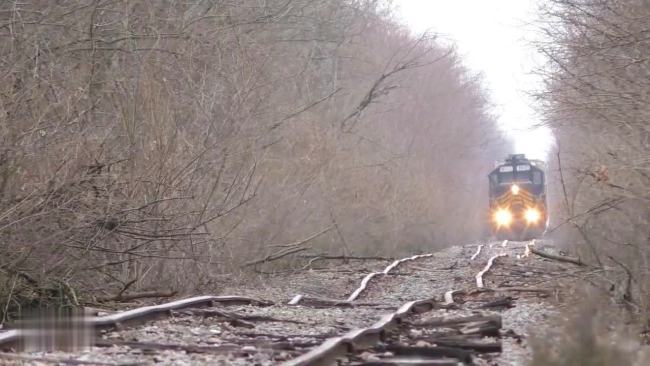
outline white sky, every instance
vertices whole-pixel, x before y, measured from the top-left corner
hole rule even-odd
[[[402,21],[416,33],[430,30],[440,35],[442,39],[455,43],[465,65],[471,70],[482,74],[492,102],[495,107],[493,111],[498,120],[500,127],[512,137],[515,144],[516,153],[524,153],[530,157],[546,160],[547,154],[553,142],[552,134],[545,128],[534,128],[540,121],[539,117],[533,109],[533,100],[525,93],[540,86],[536,76],[530,74],[536,66],[534,48],[528,44],[534,40],[535,33],[531,25],[526,25],[535,20],[536,0],[394,0]]]

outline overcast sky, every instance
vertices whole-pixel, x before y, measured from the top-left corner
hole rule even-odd
[[[524,153],[535,158],[546,160],[547,153],[553,141],[551,133],[546,128],[533,128],[540,120],[532,107],[533,103],[526,92],[539,86],[539,80],[530,73],[535,67],[533,48],[528,44],[535,38],[535,30],[528,24],[535,19],[535,0],[394,0],[402,20],[416,33],[430,30],[440,34],[441,38],[454,43],[468,68],[483,75],[499,124],[514,140],[516,153]]]

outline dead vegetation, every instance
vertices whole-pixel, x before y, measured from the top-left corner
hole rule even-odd
[[[584,263],[599,269],[601,273],[592,282],[600,288],[608,301],[624,308],[646,329],[650,324],[650,245],[650,122],[650,98],[650,69],[648,32],[650,25],[650,5],[643,1],[595,0],[552,0],[542,6],[541,25],[547,39],[539,44],[540,51],[546,56],[548,63],[541,71],[546,83],[544,90],[538,93],[547,124],[553,128],[557,141],[557,150],[552,159],[554,181],[549,182],[555,202],[555,215],[551,232],[558,242],[568,243]],[[581,321],[586,333],[565,344],[563,354],[570,358],[541,361],[535,364],[629,364],[616,348],[603,348],[594,339],[590,324]],[[577,361],[581,357],[592,362],[582,363]]]
[[[485,171],[504,149],[488,111],[479,78],[468,74],[453,51],[438,45],[432,35],[414,37],[392,20],[390,7],[382,1],[350,0],[192,1],[164,3],[118,0],[50,1],[5,1],[0,6],[0,296],[2,316],[22,307],[44,302],[74,305],[214,289],[246,263],[276,259],[286,261],[299,255],[389,256],[475,239],[482,233],[485,186],[476,181],[476,172]]]
[[[640,349],[636,335],[639,327],[630,322],[630,317],[619,307],[607,302],[595,286],[585,285],[574,294],[572,307],[563,312],[559,318],[551,320],[545,327],[546,331],[536,330],[530,341],[533,352],[533,357],[529,365],[533,366],[550,365],[556,366],[581,365],[611,366],[618,365],[646,365],[650,359],[650,353],[648,349]]]

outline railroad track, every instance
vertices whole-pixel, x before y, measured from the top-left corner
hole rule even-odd
[[[539,286],[540,276],[526,275],[526,268],[533,260],[538,267],[543,259],[524,256],[531,243],[488,243],[477,246],[455,247],[440,253],[415,256],[392,262],[381,270],[368,273],[356,287],[349,289],[345,299],[327,299],[296,295],[290,301],[274,302],[240,296],[204,296],[87,319],[86,325],[99,333],[92,350],[2,353],[0,360],[13,360],[20,364],[41,363],[98,364],[116,365],[166,363],[171,364],[194,364],[327,365],[331,364],[368,365],[417,364],[451,365],[490,362],[506,363],[503,355],[514,350],[526,337],[520,330],[514,331],[508,320],[518,309],[532,306],[538,298],[552,298],[552,288]],[[25,344],[25,335],[17,331],[0,333],[0,348],[17,350]],[[569,263],[553,269],[559,271]]]

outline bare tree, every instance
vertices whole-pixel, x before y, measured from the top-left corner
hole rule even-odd
[[[394,253],[435,248],[481,235],[480,212],[485,212],[483,173],[502,148],[479,81],[460,66],[458,56],[429,37],[415,38],[393,21],[390,7],[382,2],[338,0],[202,1],[151,3],[117,0],[57,1],[4,1],[0,8],[0,239],[3,244],[0,262],[0,287],[6,310],[41,301],[71,304],[173,294],[180,290],[214,289],[222,277],[261,257],[289,260],[293,250],[352,254],[370,252]],[[459,218],[475,216],[471,230]],[[277,249],[289,250],[278,258]]]
[[[650,180],[650,108],[649,99],[650,61],[647,56],[650,49],[650,42],[647,36],[650,25],[650,8],[646,2],[609,0],[554,0],[544,8],[546,42],[540,44],[540,50],[547,56],[548,64],[542,71],[546,81],[546,90],[538,95],[543,104],[548,124],[554,129],[561,148],[557,154],[557,166],[560,170],[557,197],[562,197],[564,211],[557,223],[558,231],[565,229],[566,238],[580,249],[597,265],[619,268],[612,276],[615,297],[647,321],[650,302],[648,283],[649,264]]]

